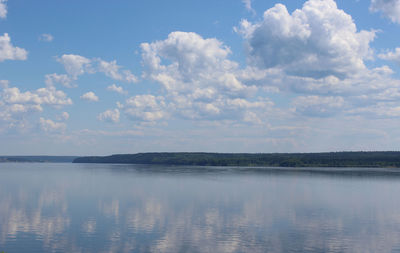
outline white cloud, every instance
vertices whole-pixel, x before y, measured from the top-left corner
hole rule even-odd
[[[121,137],[127,137],[138,136],[142,136],[144,135],[143,132],[134,130],[127,130],[111,132],[112,131],[94,130],[85,129],[80,131],[79,130],[79,134],[83,136],[93,135],[96,136],[107,136],[116,137],[114,136]]]
[[[7,0],[0,0],[0,18],[5,19],[7,16],[7,6],[6,4]]]
[[[381,12],[393,22],[395,23],[399,23],[400,25],[400,0],[371,0],[370,10],[373,12]]]
[[[362,115],[366,115],[364,108],[368,108],[370,117],[374,112],[378,115],[390,115],[381,113],[381,108],[386,108],[393,116],[400,105],[398,101],[400,90],[400,80],[393,78],[394,71],[389,66],[382,66],[371,69],[367,68],[364,63],[371,55],[370,43],[374,37],[374,31],[357,31],[356,26],[351,16],[338,9],[336,3],[331,0],[310,0],[304,3],[303,8],[289,14],[285,6],[279,3],[266,11],[262,21],[252,24],[246,20],[241,21],[241,27],[236,29],[245,39],[248,49],[248,58],[249,66],[239,71],[238,79],[247,84],[252,84],[261,87],[265,90],[292,94],[296,98],[292,99],[293,110],[298,116],[325,117],[334,117],[340,115],[355,116],[358,111]],[[400,56],[400,48],[394,51],[378,55],[378,58],[399,62]]]
[[[45,34],[41,34],[39,37],[39,41],[48,42],[52,42],[54,40],[54,36],[50,34],[44,33]]]
[[[348,111],[348,114],[353,115],[362,115],[369,119],[374,118],[386,118],[391,119],[400,117],[400,104],[399,104],[395,102],[379,102],[379,103],[371,105],[367,105],[363,107],[355,108]]]
[[[55,122],[49,119],[45,119],[41,117],[39,121],[41,129],[46,132],[61,132],[65,131],[66,127],[66,124],[64,123],[59,122]]]
[[[26,50],[18,47],[14,47],[11,43],[11,39],[7,33],[4,33],[4,35],[0,37],[0,62],[7,60],[26,60],[27,58],[27,54],[28,54]]]
[[[66,71],[73,79],[77,79],[78,76],[83,74],[86,72],[91,72],[91,60],[82,56],[78,55],[68,54],[63,54],[58,60],[59,62],[63,64]]]
[[[9,84],[9,81],[7,80],[0,80],[0,88],[7,88]]]
[[[81,99],[93,102],[95,102],[99,101],[99,99],[95,94],[94,92],[88,92],[79,97],[81,98]]]
[[[28,127],[29,123],[25,119],[30,116],[34,112],[41,112],[45,109],[42,107],[47,105],[59,108],[63,106],[72,104],[72,100],[66,96],[64,92],[56,90],[54,87],[41,88],[34,91],[21,92],[18,87],[9,87],[7,82],[2,88],[0,95],[0,128],[17,128],[24,129]]]
[[[121,67],[121,66],[117,65],[116,61],[115,60],[110,62],[105,61],[100,59],[98,59],[98,66],[97,68],[99,72],[102,72],[107,76],[115,80],[128,82],[130,83],[134,83],[138,81],[138,79],[128,70],[120,71]]]
[[[113,109],[115,110],[108,110],[100,114],[99,114],[97,118],[102,121],[115,123],[119,122],[120,118],[120,113],[118,109]]]
[[[384,54],[379,54],[378,57],[382,59],[387,60],[393,61],[400,65],[400,48],[396,48],[393,52],[388,52]]]
[[[295,112],[302,115],[317,117],[328,117],[333,115],[341,111],[345,106],[345,100],[341,97],[332,97],[310,96],[301,96],[296,98],[295,98],[292,104],[294,105]]]
[[[73,81],[70,76],[69,76],[65,74],[60,74],[52,73],[54,74],[49,74],[45,75],[45,81],[46,85],[50,86],[54,86],[56,83],[60,83],[65,87],[69,88],[76,87],[76,85],[72,84]]]
[[[60,120],[64,120],[64,121],[68,120],[70,116],[68,112],[63,112],[60,116]]]
[[[242,0],[242,1],[244,4],[246,9],[251,12],[254,13],[255,13],[254,9],[252,7],[252,0]]]
[[[166,40],[149,43],[144,43],[141,45],[143,62],[146,69],[144,76],[160,83],[166,92],[166,95],[163,100],[166,105],[168,112],[176,116],[192,119],[207,120],[229,118],[237,120],[241,120],[245,113],[249,108],[243,108],[234,105],[230,102],[236,99],[245,100],[256,92],[257,88],[254,86],[248,86],[241,82],[237,63],[228,59],[231,52],[229,48],[215,38],[205,39],[196,33],[176,32],[172,32]],[[164,118],[161,114],[159,118]]]
[[[79,55],[69,54],[64,54],[57,60],[63,64],[66,71],[72,80],[77,80],[78,76],[82,75],[86,73],[91,74],[98,72],[104,73],[106,76],[118,81],[122,81],[130,83],[138,82],[138,78],[128,70],[121,70],[122,67],[118,65],[115,60],[110,62],[105,61],[99,58],[89,59],[85,57]]]
[[[126,100],[125,105],[120,105],[120,109],[123,109],[126,115],[133,120],[136,120],[150,122],[157,121],[163,119],[167,117],[167,113],[165,109],[166,105],[163,96],[156,97],[152,95],[137,95]]]
[[[40,107],[42,105],[62,106],[67,105],[72,105],[72,100],[66,96],[66,94],[62,91],[57,90],[53,87],[40,88],[33,92],[29,91],[24,92],[20,92],[19,88],[13,87],[8,87],[3,89],[1,96],[3,102],[10,105],[13,104],[22,104],[20,105],[28,104]]]
[[[108,85],[107,90],[116,92],[121,94],[125,94],[127,93],[123,88],[123,87],[115,85],[116,84],[113,84],[109,86]]]
[[[278,4],[264,12],[263,21],[253,24],[244,19],[241,23],[241,27],[236,29],[246,40],[251,64],[263,69],[277,68],[281,69],[288,75],[320,78],[332,75],[342,79],[365,70],[364,60],[371,58],[371,50],[369,44],[374,38],[375,31],[362,31],[358,32],[351,16],[339,9],[334,0],[310,0],[305,2],[302,9],[297,9],[290,15],[283,4]]]

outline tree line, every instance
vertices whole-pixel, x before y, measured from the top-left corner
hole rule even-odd
[[[386,152],[338,152],[316,153],[244,153],[212,153],[190,152],[173,152],[151,153],[124,154],[105,156],[80,157],[75,159],[73,163],[105,163],[128,164],[143,164],[178,165],[220,166],[260,166],[293,167],[400,167],[400,152],[394,151],[388,151]]]

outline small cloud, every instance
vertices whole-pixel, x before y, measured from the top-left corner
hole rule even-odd
[[[63,64],[66,71],[71,77],[71,78],[75,80],[81,75],[88,72],[90,73],[93,72],[91,65],[91,60],[82,56],[78,55],[70,54],[65,54],[56,60],[59,62]]]
[[[7,88],[9,84],[9,81],[7,80],[0,80],[0,88]]]
[[[7,15],[7,6],[6,4],[7,0],[0,0],[0,18],[5,19]]]
[[[128,82],[133,83],[138,82],[138,78],[128,70],[124,70],[120,71],[121,67],[121,66],[117,65],[117,63],[115,60],[110,62],[105,61],[100,59],[96,59],[98,64],[97,69],[99,72],[103,72],[105,75],[115,80]]]
[[[49,119],[45,119],[41,117],[40,120],[40,126],[43,131],[48,132],[61,132],[65,131],[66,127],[66,125],[65,123],[55,122]]]
[[[68,75],[64,74],[58,75],[60,74],[52,73],[54,74],[49,74],[45,75],[45,82],[47,86],[54,86],[55,83],[59,83],[63,85],[64,87],[71,88],[76,87],[76,85],[71,82],[73,81]]]
[[[370,11],[373,12],[380,12],[386,17],[390,19],[393,23],[397,23],[400,24],[400,1],[398,0],[371,0]]]
[[[61,113],[61,114],[57,116],[57,120],[61,121],[65,121],[69,119],[70,116],[68,112],[65,112]]]
[[[27,58],[28,52],[24,49],[18,47],[14,47],[11,43],[11,39],[8,34],[9,33],[4,33],[4,35],[0,37],[0,62],[2,62],[6,60],[26,60]],[[0,4],[1,4],[1,0],[0,0]]]
[[[91,101],[91,102],[95,102],[99,101],[99,98],[95,95],[96,94],[92,92],[88,92],[84,94],[83,94],[80,98],[84,100]]]
[[[121,86],[117,86],[114,84],[113,84],[109,86],[108,85],[107,90],[116,92],[121,94],[125,94],[127,93]]]
[[[120,113],[118,109],[113,109],[115,110],[108,110],[98,115],[98,120],[108,122],[115,123],[119,122],[120,117]]]
[[[395,62],[400,65],[400,48],[396,48],[394,51],[390,51],[386,53],[382,54],[380,54],[377,56],[381,59]]]
[[[252,0],[243,0],[241,1],[245,4],[245,8],[250,12],[254,14],[255,14],[255,11],[252,7]]]
[[[50,34],[43,33],[45,34],[41,34],[39,37],[39,41],[48,42],[52,42],[54,40],[54,36],[53,36]]]

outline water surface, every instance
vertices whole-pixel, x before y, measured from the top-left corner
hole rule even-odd
[[[207,167],[79,164],[42,164],[38,163],[16,164],[0,164],[0,252],[100,252],[364,252],[400,252],[400,173],[394,169],[334,169],[330,168],[296,169],[260,168],[251,169]]]

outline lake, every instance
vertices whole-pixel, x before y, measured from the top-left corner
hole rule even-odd
[[[0,165],[0,250],[7,253],[62,252],[240,252],[400,252],[400,172],[394,169],[367,169],[309,168],[302,171],[298,169],[259,168],[249,169],[226,167],[157,166],[143,165],[5,163]]]

